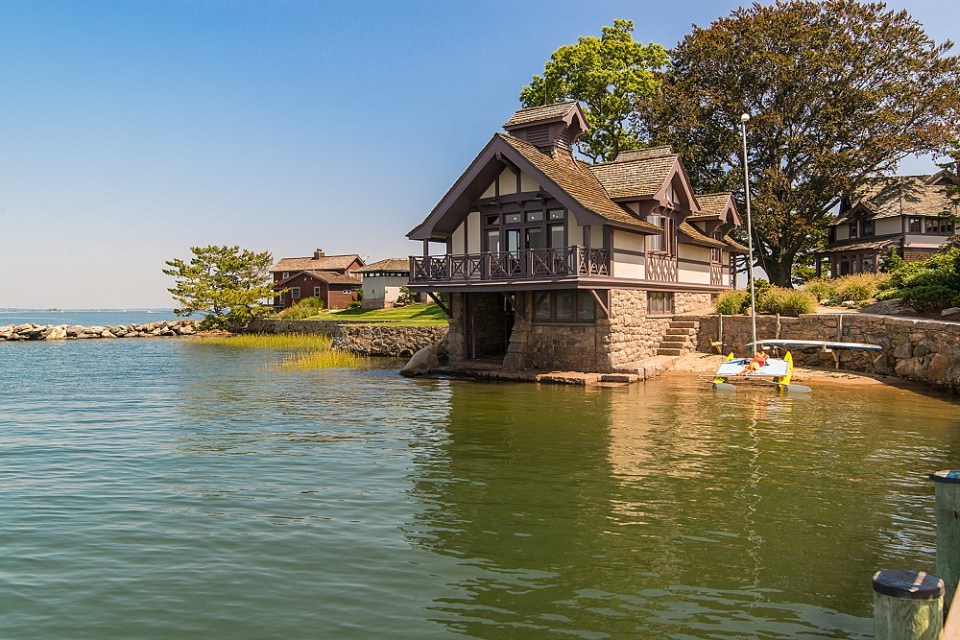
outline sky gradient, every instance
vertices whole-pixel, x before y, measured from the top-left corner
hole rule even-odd
[[[636,21],[635,40],[673,46],[695,24],[704,26],[741,4],[724,0],[533,2],[482,1],[130,0],[3,0],[0,5],[0,196],[0,308],[119,308],[170,307],[172,279],[160,273],[166,258],[189,258],[189,247],[224,243],[272,253],[274,258],[309,255],[317,247],[333,253],[358,253],[372,261],[418,253],[421,247],[404,236],[424,218],[503,122],[519,107],[518,93],[557,48],[625,17]],[[953,1],[888,2],[890,8],[907,8],[937,42],[958,38],[960,23]],[[936,171],[929,158],[907,161],[903,173]]]

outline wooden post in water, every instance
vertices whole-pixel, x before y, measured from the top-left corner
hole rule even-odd
[[[873,579],[875,640],[940,640],[943,627],[943,604],[944,582],[937,576],[923,572],[904,570],[884,570],[876,572]]]
[[[943,578],[946,588],[946,602],[951,604],[960,576],[960,470],[944,470],[930,474],[929,478],[935,482],[937,561],[937,573]]]

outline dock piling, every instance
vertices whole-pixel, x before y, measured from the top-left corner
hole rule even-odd
[[[935,482],[936,540],[937,546],[936,561],[937,571],[944,581],[946,588],[946,602],[951,603],[960,578],[960,470],[943,470],[930,474],[929,478]]]
[[[880,640],[940,640],[943,628],[943,607],[944,581],[937,576],[923,572],[904,570],[881,570],[873,576],[875,639]]]

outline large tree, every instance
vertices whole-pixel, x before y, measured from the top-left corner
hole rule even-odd
[[[535,75],[530,84],[521,90],[520,100],[524,107],[544,105],[571,99],[580,101],[591,129],[579,139],[579,151],[593,160],[612,160],[620,150],[642,147],[637,134],[636,105],[641,98],[654,95],[660,84],[659,74],[668,64],[668,55],[661,45],[653,43],[644,45],[633,40],[634,23],[629,20],[616,19],[613,27],[603,26],[601,38],[581,36],[576,44],[563,46],[556,50],[545,65],[543,75]]]
[[[190,247],[193,256],[188,264],[181,259],[166,260],[163,273],[176,278],[175,287],[167,289],[181,306],[173,311],[179,316],[189,316],[196,313],[205,315],[201,325],[206,328],[213,327],[239,328],[245,326],[253,319],[270,311],[263,303],[274,295],[268,270],[273,261],[270,252],[255,252],[235,246]]]
[[[826,225],[839,198],[857,188],[869,176],[894,172],[903,156],[941,151],[956,134],[960,100],[960,60],[948,53],[952,42],[935,43],[905,11],[893,12],[880,3],[863,4],[850,0],[797,0],[737,9],[708,28],[696,28],[671,51],[672,67],[665,73],[662,94],[640,105],[648,136],[653,142],[673,144],[681,153],[698,191],[731,190],[743,197],[743,177],[739,126],[741,113],[749,113],[748,144],[754,219],[754,242],[759,262],[776,285],[789,286],[793,262],[824,241]]]

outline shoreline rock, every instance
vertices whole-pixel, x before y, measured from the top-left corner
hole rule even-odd
[[[191,336],[197,334],[197,321],[192,319],[163,321],[153,323],[110,326],[98,326],[86,327],[75,325],[41,325],[28,323],[0,326],[0,341],[18,342],[23,341],[46,341],[92,339],[108,339],[148,337],[172,337]]]

